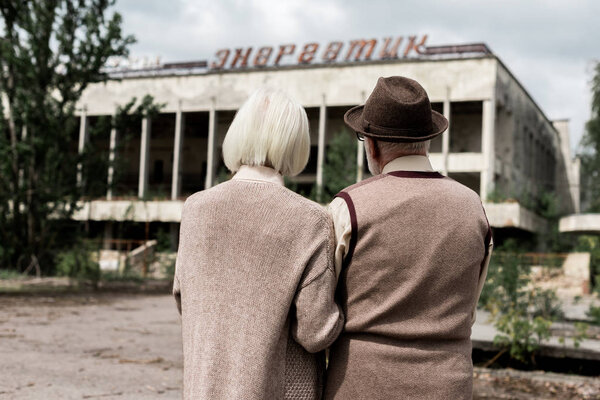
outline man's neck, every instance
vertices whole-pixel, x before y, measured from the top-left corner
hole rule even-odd
[[[431,164],[427,155],[423,154],[409,154],[405,155],[402,155],[390,160],[384,165],[380,165],[381,173],[387,173],[393,171],[403,170],[410,171],[433,171]]]

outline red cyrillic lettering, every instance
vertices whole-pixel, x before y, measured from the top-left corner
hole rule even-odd
[[[222,49],[216,52],[216,57],[220,60],[217,64],[216,62],[211,63],[211,68],[215,69],[219,69],[224,67],[228,58],[230,51],[229,49]]]
[[[317,52],[319,45],[318,43],[309,43],[304,46],[302,52],[299,57],[298,59],[298,63],[304,64],[306,63],[310,63],[314,58],[316,52]]]
[[[255,56],[253,64],[259,67],[264,66],[267,64],[270,57],[272,53],[273,48],[271,47],[263,47],[258,50],[258,52],[256,56]]]
[[[421,48],[424,47],[426,41],[428,36],[424,35],[421,40],[419,44],[415,44],[417,36],[410,36],[409,38],[409,42],[404,52],[404,57],[405,57],[409,54],[411,50],[413,50],[418,54],[424,54],[425,50]]]
[[[369,48],[364,58],[365,60],[369,60],[377,42],[374,38],[370,40],[354,40],[350,42],[350,48],[347,54],[345,59],[346,61],[350,60],[355,48],[358,49],[354,58],[355,61],[359,61],[363,51],[366,46],[369,45]]]
[[[343,44],[342,42],[331,42],[327,46],[322,58],[326,62],[331,62],[336,60],[342,48]]]
[[[245,54],[242,53],[243,49],[235,49],[235,54],[230,66],[231,68],[235,68],[239,59],[241,62],[240,67],[245,67],[247,66],[247,62],[252,50],[252,47],[250,47],[246,50]]]
[[[279,47],[279,51],[274,63],[275,65],[279,65],[279,63],[282,57],[286,55],[291,55],[294,53],[296,45],[295,47],[294,43],[289,45],[282,45]]]
[[[392,38],[385,38],[384,40],[384,44],[383,48],[380,52],[380,56],[379,54],[380,59],[388,59],[397,58],[398,54],[398,49],[403,39],[401,35],[395,42],[391,49],[389,47],[392,41]]]

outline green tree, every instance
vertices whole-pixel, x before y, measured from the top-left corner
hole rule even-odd
[[[0,267],[34,270],[39,274],[51,270],[57,242],[81,195],[74,178],[75,166],[87,156],[85,152],[80,156],[67,151],[66,147],[77,135],[76,103],[90,83],[105,81],[108,77],[103,67],[110,57],[128,55],[128,46],[134,42],[133,36],[124,36],[121,29],[122,17],[111,10],[115,0],[3,0],[0,4],[0,96],[0,197]]]
[[[357,152],[357,141],[354,136],[344,129],[334,135],[329,145],[323,170],[324,189],[321,201],[330,201],[338,192],[346,187],[355,183],[357,174],[356,156]]]
[[[592,94],[591,119],[587,122],[585,132],[581,140],[579,156],[581,160],[581,203],[583,212],[600,212],[600,62],[597,62],[594,69],[594,74],[591,84]],[[591,267],[592,269],[592,281],[596,289],[599,290],[600,274],[600,236],[585,236],[579,238],[579,246],[580,251],[589,251],[592,255]]]
[[[581,177],[582,203],[588,212],[600,212],[600,62],[598,62],[594,69],[594,75],[592,81],[592,105],[591,109],[592,113],[591,118],[586,125],[585,132],[581,140],[579,156],[581,160]]]

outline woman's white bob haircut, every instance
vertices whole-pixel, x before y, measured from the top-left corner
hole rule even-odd
[[[223,143],[223,158],[226,166],[232,172],[238,171],[241,165],[272,167],[281,174],[287,176],[294,176],[300,173],[305,167],[308,161],[310,150],[310,142],[308,118],[304,109],[299,103],[283,91],[267,88],[255,90],[237,112],[228,130]]]

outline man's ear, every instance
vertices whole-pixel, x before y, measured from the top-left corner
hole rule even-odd
[[[369,156],[374,160],[378,160],[380,155],[380,150],[378,146],[376,141],[368,137],[365,137],[365,141],[369,142],[368,143],[367,150],[368,148]]]

